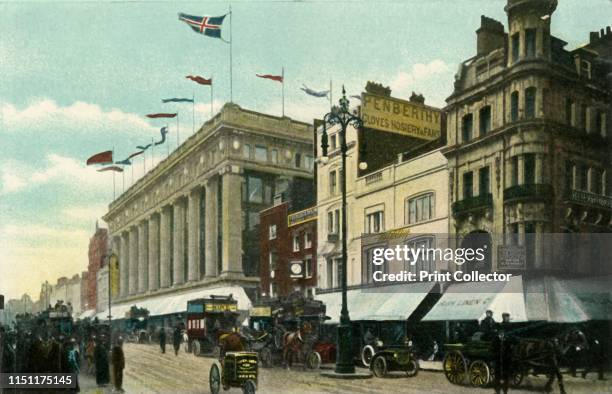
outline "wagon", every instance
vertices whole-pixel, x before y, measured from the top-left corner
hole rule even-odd
[[[211,394],[219,394],[221,386],[226,391],[233,387],[241,388],[244,393],[255,393],[257,388],[258,374],[258,360],[257,353],[249,352],[227,352],[221,364],[221,368],[218,363],[213,364],[210,371],[209,380],[210,390]]]

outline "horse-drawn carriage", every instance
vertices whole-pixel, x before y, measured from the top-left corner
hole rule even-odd
[[[206,353],[217,355],[220,353],[219,337],[225,333],[233,332],[237,326],[238,311],[237,310],[237,301],[231,295],[227,296],[216,296],[214,295],[209,298],[201,298],[188,301],[187,306],[186,323],[186,332],[189,345],[187,350],[193,352],[194,355],[199,356]]]
[[[149,311],[145,308],[139,308],[136,306],[132,306],[125,314],[123,322],[123,330],[127,342],[136,343],[151,343],[151,336],[148,327]]]
[[[258,361],[257,354],[252,352],[227,352],[224,356],[220,364],[214,363],[211,368],[209,376],[209,380],[210,390],[212,394],[219,394],[221,386],[224,390],[228,390],[232,387],[238,387],[242,389],[243,393],[255,393],[257,388],[258,374]]]

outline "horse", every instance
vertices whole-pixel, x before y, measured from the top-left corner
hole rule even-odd
[[[307,338],[306,338],[312,331],[312,326],[309,322],[305,322],[297,331],[290,332],[286,332],[283,334],[282,341],[283,362],[287,369],[291,368],[294,355],[297,355],[299,359],[303,358],[303,348]]]

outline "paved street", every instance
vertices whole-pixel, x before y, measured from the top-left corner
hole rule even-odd
[[[299,368],[289,371],[280,368],[268,369],[260,369],[259,393],[349,393],[353,394],[366,393],[455,393],[473,394],[494,392],[492,389],[474,389],[470,387],[454,386],[448,383],[441,372],[420,371],[416,378],[407,378],[400,376],[392,378],[343,381],[321,377],[318,372],[303,372]],[[213,359],[194,356],[181,352],[175,357],[168,346],[167,354],[161,354],[156,346],[150,346],[129,344],[125,346],[126,368],[124,379],[126,393],[208,393],[208,375]],[[593,373],[588,380],[566,377],[566,389],[568,393],[587,393],[591,394],[612,392],[612,381],[597,382]],[[543,392],[545,378],[528,378],[520,390],[512,390],[511,393],[528,393]],[[84,393],[111,393],[110,387],[103,390],[96,388],[93,378],[85,376],[80,378]],[[556,385],[553,392],[559,393]],[[229,392],[239,392],[236,388]]]

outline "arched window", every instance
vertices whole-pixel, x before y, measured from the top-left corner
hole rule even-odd
[[[525,90],[525,118],[530,119],[535,118],[536,112],[536,87],[530,87]]]

